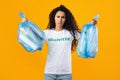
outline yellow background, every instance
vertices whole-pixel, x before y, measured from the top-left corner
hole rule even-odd
[[[38,51],[34,53],[26,52],[23,47],[19,44],[17,40],[18,24],[21,20],[18,15],[20,11],[24,12],[28,19],[34,21],[43,31],[46,27],[48,22],[48,16],[51,10],[56,7],[62,4],[69,8],[75,17],[76,20],[79,26],[81,29],[84,23],[91,21],[92,17],[98,13],[100,14],[100,17],[97,26],[99,30],[99,51],[95,59],[84,59],[80,57],[77,56],[76,52],[73,53],[72,56],[73,80],[120,80],[120,51],[119,53],[120,47],[120,38],[119,34],[120,34],[119,28],[120,30],[118,18],[119,18],[119,4],[118,0],[1,0],[0,3],[0,80],[43,80],[44,76],[44,70],[47,53],[47,47],[46,43],[45,43],[42,51]]]

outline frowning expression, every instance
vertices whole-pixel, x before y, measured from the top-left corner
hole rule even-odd
[[[62,11],[58,11],[55,16],[55,27],[59,27],[59,28],[63,27],[64,23],[65,23],[66,19],[65,13]]]

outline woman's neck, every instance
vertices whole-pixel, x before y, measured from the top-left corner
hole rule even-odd
[[[55,29],[56,31],[60,31],[64,28],[60,28],[56,27]]]

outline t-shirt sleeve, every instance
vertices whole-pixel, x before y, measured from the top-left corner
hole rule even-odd
[[[43,30],[43,31],[45,35],[45,41],[47,38],[47,34],[48,30]]]

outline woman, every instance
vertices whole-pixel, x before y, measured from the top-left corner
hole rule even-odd
[[[46,30],[44,30],[45,36],[45,40],[47,41],[48,45],[48,53],[45,69],[44,76],[44,80],[72,80],[72,71],[71,66],[72,68],[71,61],[71,51],[75,50],[77,45],[77,41],[80,37],[80,30],[77,25],[73,15],[72,14],[65,6],[61,5],[60,6],[52,10],[50,14],[49,15],[49,22]],[[93,23],[96,24],[96,21],[93,20]],[[21,21],[25,21],[26,20],[25,18]]]
[[[72,76],[71,73],[72,75],[71,66],[71,50],[74,50],[77,44],[77,40],[79,37],[80,30],[79,30],[75,20],[72,14],[65,6],[61,5],[60,6],[52,10],[52,11],[49,15],[49,22],[46,30],[44,30],[45,34],[45,40],[47,41],[48,45],[48,54],[45,70],[45,80],[72,80]]]

